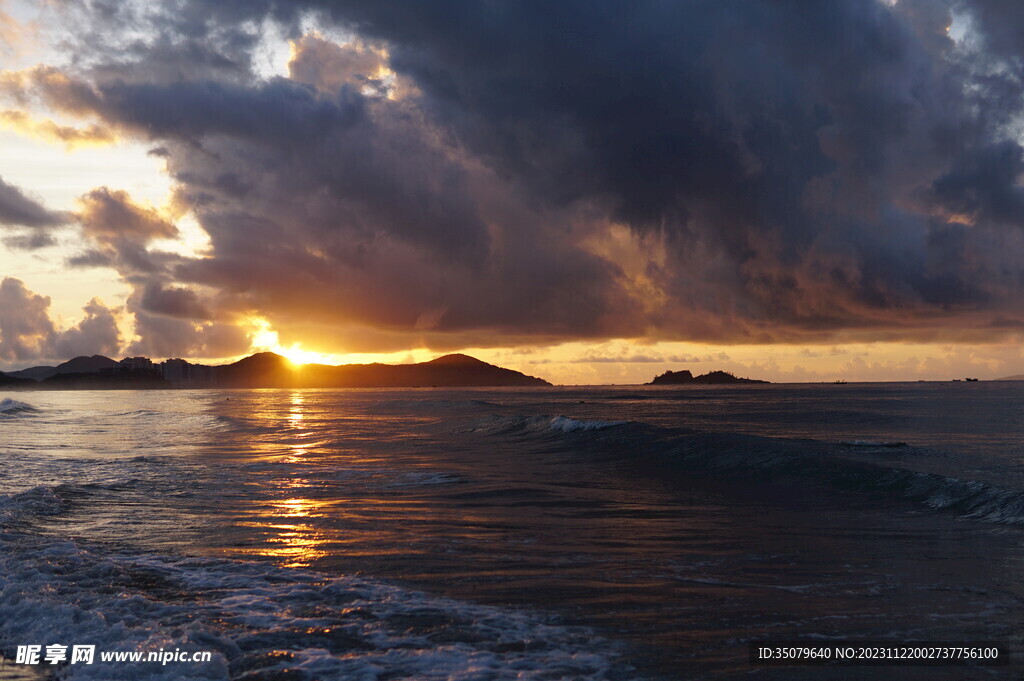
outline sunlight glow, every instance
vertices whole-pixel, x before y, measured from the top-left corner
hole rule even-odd
[[[278,332],[274,330],[269,321],[261,317],[251,317],[248,322],[252,328],[251,335],[251,352],[272,352],[286,358],[296,367],[312,363],[334,365],[349,363],[346,355],[316,352],[304,349],[301,343],[297,342],[287,345],[281,343]]]
[[[316,352],[303,349],[300,343],[294,343],[290,346],[286,347],[278,344],[271,348],[271,351],[281,355],[297,366],[314,363],[321,364],[336,364],[343,363],[338,361],[339,356]]]

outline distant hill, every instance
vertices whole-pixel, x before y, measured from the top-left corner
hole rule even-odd
[[[38,389],[55,390],[155,389],[174,387],[157,372],[117,372],[109,371],[107,372],[93,372],[59,373],[35,384]]]
[[[97,373],[104,369],[112,369],[118,367],[118,361],[99,355],[79,356],[55,366],[37,366],[17,371],[7,372],[8,376],[39,381],[43,381],[59,374]]]
[[[33,380],[14,376],[8,373],[0,372],[0,385],[7,388],[26,387],[32,386],[35,382]]]
[[[61,374],[80,373],[97,373],[104,369],[113,369],[119,366],[118,362],[105,356],[97,355],[90,356],[79,356],[60,364],[56,366],[57,373]]]
[[[1024,374],[1020,375],[1015,375],[1001,378],[993,379],[991,380],[1000,381],[1024,381]]]
[[[428,362],[398,365],[379,364],[355,364],[336,366],[311,364],[295,367],[286,358],[267,352],[250,356],[232,364],[212,368],[214,385],[225,387],[320,387],[327,388],[350,387],[458,387],[485,386],[540,386],[551,385],[546,381],[511,370],[495,366],[469,356],[456,354],[444,356]]]
[[[43,380],[57,374],[57,368],[52,366],[37,366],[16,371],[7,372],[7,375],[18,378],[39,381]]]
[[[95,354],[90,357],[84,355],[70,359],[64,363],[57,365],[57,374],[96,374],[102,369],[115,369],[118,365],[117,361],[99,354]]]
[[[739,378],[729,372],[719,371],[714,371],[694,377],[688,369],[679,371],[668,371],[654,378],[648,385],[675,385],[688,384],[707,385],[730,384],[766,384],[768,381],[745,378]]]

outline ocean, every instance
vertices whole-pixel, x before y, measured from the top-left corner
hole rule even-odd
[[[1019,679],[1024,606],[1024,383],[950,383],[485,389],[275,390],[15,392],[0,394],[0,649],[2,674],[71,679],[419,680],[832,679]],[[751,641],[996,641],[1012,649],[1008,666],[926,667],[752,666],[747,653]],[[14,664],[18,645],[94,645],[98,651],[166,651],[210,653],[201,661]]]

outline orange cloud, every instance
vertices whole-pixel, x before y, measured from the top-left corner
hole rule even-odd
[[[62,143],[68,151],[83,147],[108,145],[116,142],[116,138],[112,131],[95,123],[84,128],[58,124],[50,119],[37,119],[22,111],[14,110],[0,111],[0,126],[30,137],[48,142]]]

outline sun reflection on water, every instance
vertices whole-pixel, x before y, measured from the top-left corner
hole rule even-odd
[[[299,430],[292,436],[300,440],[308,439],[313,433],[306,428],[306,397],[301,391],[293,391],[289,396],[289,402],[287,414],[287,426],[289,430]],[[288,455],[284,460],[292,463],[300,461],[307,455],[310,445],[305,442],[292,442]]]
[[[296,391],[291,393],[290,398],[290,407],[288,413],[288,425],[293,428],[301,427],[304,416],[304,412],[303,407],[305,403],[305,397],[302,392]]]
[[[228,550],[231,555],[267,558],[287,567],[306,568],[340,553],[351,556],[368,551],[375,554],[403,553],[411,550],[410,535],[409,523],[394,522],[401,518],[423,518],[431,514],[425,501],[390,491],[393,461],[361,445],[363,441],[379,442],[385,421],[339,408],[337,396],[314,390],[266,391],[254,391],[251,403],[230,403],[230,409],[245,409],[240,417],[254,425],[245,444],[245,466],[252,466],[251,495],[234,516],[233,523],[243,533]],[[384,527],[376,523],[387,518]]]
[[[256,528],[261,531],[267,544],[244,552],[280,560],[285,567],[309,567],[314,561],[328,554],[322,547],[329,541],[324,534],[310,524],[301,520],[323,516],[330,503],[307,498],[289,498],[276,501],[265,507],[257,510],[257,520],[237,523],[241,526]]]

